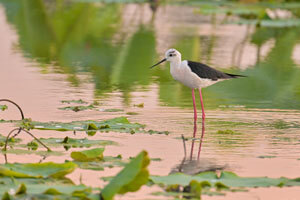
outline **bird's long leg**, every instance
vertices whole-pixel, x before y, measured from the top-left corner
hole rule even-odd
[[[198,155],[198,161],[200,157],[200,155],[202,144],[203,139],[205,131],[205,114],[203,102],[201,88],[199,88],[199,92],[201,104],[202,112],[202,133],[199,146]]]
[[[193,155],[193,151],[194,145],[195,140],[194,140],[196,136],[197,128],[197,112],[195,98],[194,89],[192,89],[193,106],[194,108],[194,127],[193,138],[192,142],[191,151],[190,159],[192,159]]]

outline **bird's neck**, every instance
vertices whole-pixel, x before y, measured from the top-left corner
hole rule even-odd
[[[172,60],[170,64],[171,64],[171,67],[179,68],[181,65],[181,58],[179,57],[174,60]]]

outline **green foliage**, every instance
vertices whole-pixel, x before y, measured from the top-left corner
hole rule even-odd
[[[84,106],[70,106],[59,108],[57,109],[64,110],[71,110],[75,112],[77,112],[85,110],[90,110],[95,109],[95,106],[91,104],[92,105]]]
[[[219,130],[218,129],[217,134],[222,134],[235,135],[240,135],[240,133],[238,133],[232,130],[226,129],[228,130]]]
[[[69,147],[78,148],[86,147],[99,146],[114,145],[118,143],[112,141],[106,140],[90,140],[86,138],[79,139],[73,138],[71,138],[67,136],[68,137],[62,138],[40,138],[41,141],[45,144],[49,146],[53,146],[57,147],[62,146],[66,148],[71,148]]]
[[[245,24],[254,25],[260,27],[277,28],[282,28],[295,27],[300,26],[300,20],[298,19],[272,19],[274,20],[269,19],[255,20],[249,20],[243,19],[235,22],[233,23],[240,24]]]
[[[136,123],[130,123],[126,117],[118,117],[109,120],[99,121],[94,121],[90,120],[86,121],[74,121],[69,123],[53,122],[34,122],[36,121],[31,122],[32,125],[34,129],[45,130],[67,131],[89,131],[93,132],[98,130],[101,131],[105,131],[126,132],[131,132],[131,130],[134,130],[138,132],[143,132],[144,125],[143,125]]]
[[[268,158],[275,158],[276,156],[265,155],[261,155],[261,156],[256,157],[259,158],[263,158],[261,159]]]
[[[18,189],[15,194],[18,195],[26,194],[27,189],[25,185],[22,183]]]
[[[121,109],[118,109],[112,108],[110,109],[105,109],[104,112],[121,112],[125,110]]]
[[[34,142],[36,141],[32,141],[28,143],[27,144],[28,150],[37,150],[38,148],[38,143]]]
[[[49,177],[56,178],[61,178],[70,173],[74,171],[77,166],[77,165],[71,162],[60,164],[55,163],[51,162],[47,162],[45,163],[33,163],[23,164],[19,163],[11,164],[4,164],[0,165],[0,175],[3,176],[7,176],[19,178],[45,178]]]
[[[70,103],[83,104],[87,104],[89,103],[81,99],[77,100],[62,100],[61,103],[72,104]]]
[[[172,174],[165,176],[150,176],[150,180],[155,184],[168,185],[172,185],[176,184],[180,185],[185,186],[189,185],[190,181],[195,180],[199,182],[203,182],[204,181],[208,182],[216,187],[220,189],[235,187],[262,187],[279,186],[277,185],[286,186],[300,186],[300,179],[290,179],[282,177],[280,178],[255,177],[241,177],[231,172],[222,172],[220,176],[213,172],[204,172],[193,176],[180,173]]]
[[[104,156],[103,159],[99,160],[91,161],[85,162],[87,161],[82,162],[76,161],[72,161],[77,164],[79,168],[83,169],[87,169],[91,170],[100,171],[104,170],[106,167],[110,168],[123,166],[126,165],[127,162],[123,161],[121,157],[119,156],[114,157],[110,156]]]
[[[139,154],[124,167],[103,189],[101,192],[101,199],[106,200],[111,200],[117,194],[124,194],[128,192],[133,192],[139,190],[139,188],[143,185],[147,183],[149,175],[149,172],[147,168],[150,162],[150,160],[146,151],[143,151]]]
[[[75,151],[71,153],[71,157],[76,161],[84,162],[95,161],[99,161],[103,159],[103,156],[104,148],[93,148],[95,149],[91,149],[82,151]]]
[[[9,108],[8,107],[7,105],[6,105],[0,105],[0,111],[4,111]]]
[[[25,155],[30,155],[32,154],[42,156],[62,156],[63,154],[62,152],[56,151],[44,151],[40,150],[38,151],[34,151],[26,149],[12,148],[14,149],[8,149],[5,151],[0,151],[0,154],[8,154]],[[17,146],[23,147],[23,145],[19,145]],[[27,145],[25,145],[26,147],[27,149]]]
[[[11,146],[9,145],[14,145],[21,142],[23,140],[19,138],[10,138],[8,141],[8,145]],[[4,146],[6,139],[6,137],[0,134],[0,147]]]

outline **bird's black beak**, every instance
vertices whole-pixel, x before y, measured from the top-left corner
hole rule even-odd
[[[164,59],[160,61],[156,64],[150,67],[151,69],[156,66],[166,61],[167,59],[165,57]]]

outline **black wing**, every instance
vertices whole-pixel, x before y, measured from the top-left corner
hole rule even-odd
[[[212,68],[204,64],[196,62],[191,61],[187,61],[189,66],[191,70],[201,78],[205,78],[210,79],[214,81],[216,81],[219,79],[229,79],[231,78],[246,77],[242,75],[237,75],[233,74],[225,73]]]

